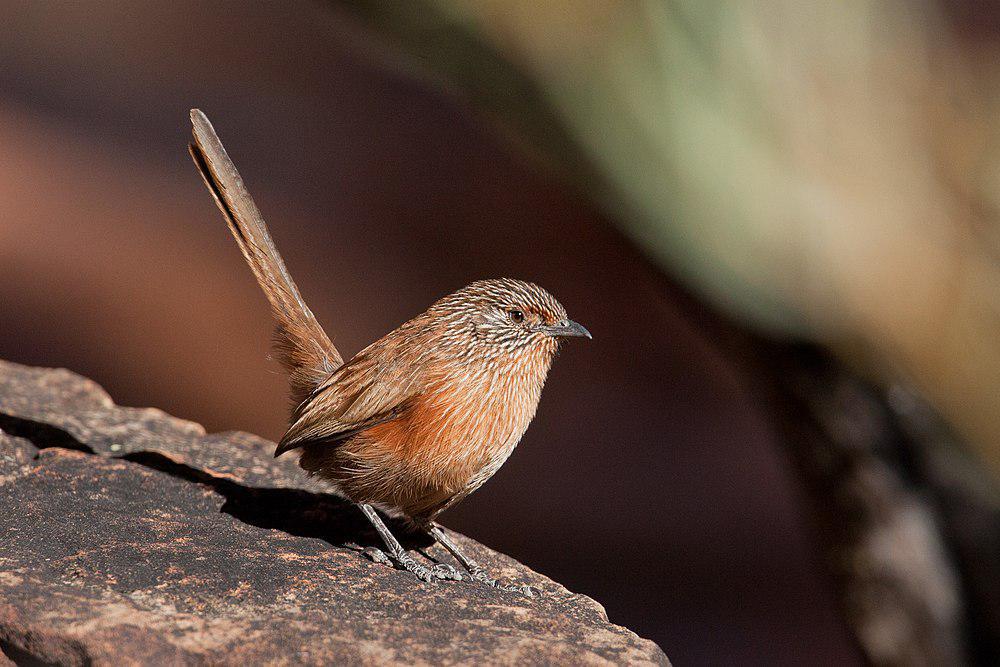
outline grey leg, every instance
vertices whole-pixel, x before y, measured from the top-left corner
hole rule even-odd
[[[436,524],[432,524],[430,531],[431,535],[449,551],[469,572],[476,579],[482,581],[489,581],[486,572],[477,562],[465,555],[455,542]]]
[[[438,579],[461,579],[457,572],[449,566],[436,567],[432,569],[419,564],[402,546],[396,539],[373,507],[367,504],[358,504],[359,507],[379,534],[391,556],[408,571],[416,575],[419,579],[429,582]],[[389,560],[383,552],[370,548],[365,551],[374,561],[387,564]]]
[[[532,598],[537,591],[530,586],[526,585],[521,586],[500,584],[489,576],[485,569],[474,560],[466,555],[458,546],[444,531],[439,525],[432,524],[430,528],[431,535],[449,551],[468,571],[472,578],[494,588],[522,593]]]

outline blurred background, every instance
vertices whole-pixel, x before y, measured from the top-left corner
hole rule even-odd
[[[542,283],[594,334],[593,344],[568,346],[554,367],[536,419],[516,453],[490,483],[446,516],[443,522],[604,603],[612,620],[658,642],[676,664],[996,664],[1000,650],[1000,271],[1000,4],[978,0],[743,3],[651,0],[480,0],[107,3],[6,2],[0,12],[0,358],[30,364],[67,367],[100,382],[120,404],[156,406],[216,430],[240,429],[279,438],[287,416],[284,379],[267,356],[271,326],[265,303],[186,153],[191,106],[207,112],[252,191],[303,294],[337,346],[348,356],[443,295],[477,278],[511,276]]]

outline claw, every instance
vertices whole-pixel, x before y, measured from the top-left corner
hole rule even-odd
[[[508,592],[518,593],[530,598],[535,598],[541,591],[529,585],[500,584],[497,580],[490,577],[484,568],[473,562],[470,570],[470,574],[473,579],[490,587]]]
[[[392,565],[391,559],[381,550],[375,547],[366,547],[364,550],[364,554],[374,562],[385,565]]]
[[[497,587],[499,586],[497,581],[489,576],[486,570],[472,562],[469,572],[472,578],[473,579],[492,587]]]
[[[437,580],[430,569],[416,562],[409,553],[404,552],[396,558],[404,568],[415,575],[421,580],[429,583]]]
[[[438,563],[433,566],[431,570],[435,577],[445,580],[463,581],[463,578],[456,568],[448,564],[442,563]]]
[[[529,598],[533,598],[540,595],[540,590],[528,585],[504,585],[499,587],[506,591],[522,594]]]
[[[404,553],[401,557],[395,559],[404,569],[412,573],[423,581],[430,582],[438,580],[447,580],[462,581],[463,577],[454,566],[443,563],[438,563],[429,568],[419,563],[408,553]],[[375,547],[368,546],[364,549],[363,553],[374,562],[392,567],[394,563],[392,558],[383,551]]]

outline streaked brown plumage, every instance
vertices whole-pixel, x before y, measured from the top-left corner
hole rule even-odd
[[[365,348],[346,363],[307,307],[273,243],[263,219],[207,118],[198,110],[191,111],[194,139],[190,151],[247,261],[269,301],[277,323],[275,342],[279,360],[288,372],[294,407],[290,424],[274,455],[301,448],[300,466],[331,483],[343,496],[360,504],[385,540],[394,557],[422,578],[459,578],[454,569],[430,570],[417,564],[399,546],[369,505],[402,514],[418,526],[429,530],[481,579],[486,579],[433,522],[437,515],[472,492],[492,476],[512,452],[534,416],[546,376],[562,337],[590,335],[579,325],[567,319],[566,310],[549,293],[534,284],[511,279],[480,280],[441,299],[425,311]]]

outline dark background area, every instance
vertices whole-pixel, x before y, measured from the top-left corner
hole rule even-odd
[[[753,374],[726,352],[730,326],[674,287],[614,227],[608,217],[526,155],[462,101],[401,70],[351,19],[314,2],[268,6],[180,2],[136,7],[4,3],[0,13],[0,193],[0,357],[22,363],[66,367],[99,381],[120,404],[154,406],[217,430],[240,429],[278,438],[287,417],[284,380],[267,356],[271,325],[265,303],[186,153],[189,107],[207,112],[251,189],[302,292],[335,343],[348,356],[444,294],[480,277],[510,276],[536,281],[554,293],[594,335],[593,343],[568,346],[554,365],[537,417],[515,454],[489,484],[444,517],[445,523],[604,603],[612,620],[658,642],[677,664],[853,664],[860,659],[843,624],[778,434],[759,399]]]

